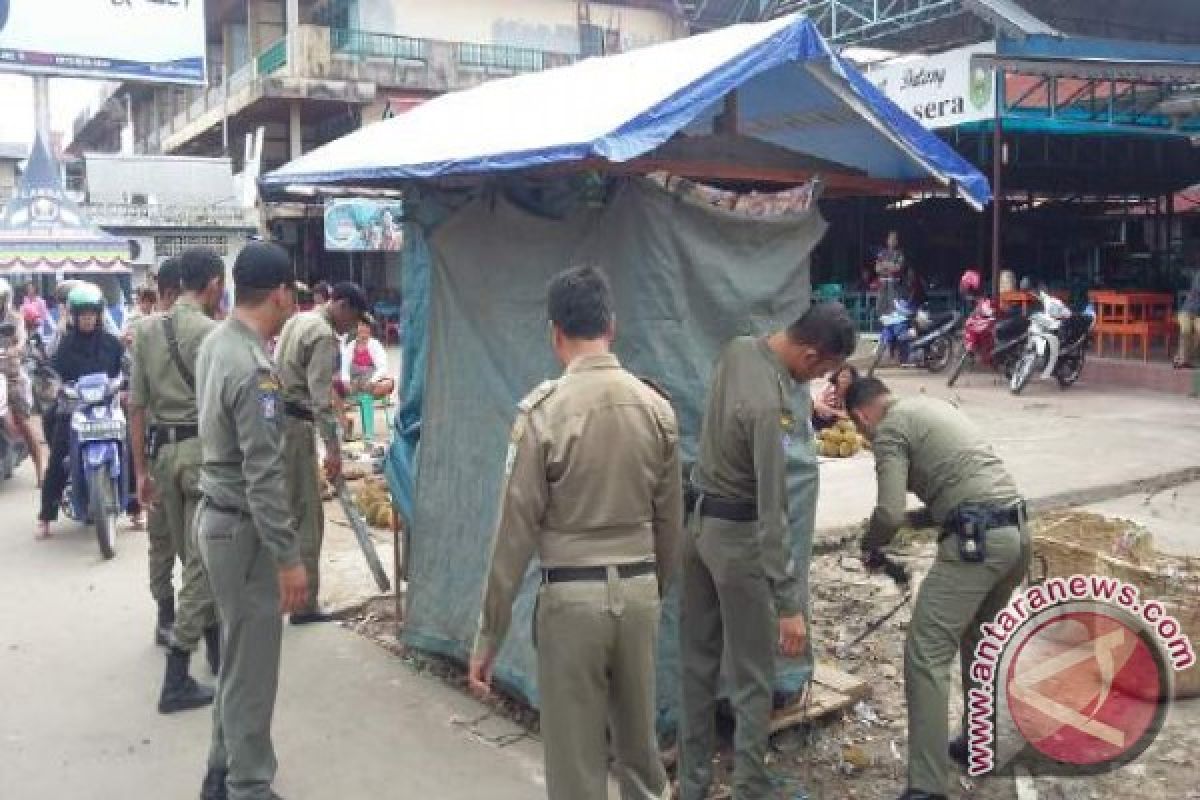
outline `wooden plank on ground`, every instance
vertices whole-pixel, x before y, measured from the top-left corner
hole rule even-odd
[[[866,682],[858,677],[843,671],[827,663],[818,662],[814,670],[814,681],[831,689],[850,696],[856,701],[865,698],[869,693],[869,688]]]
[[[818,664],[814,671],[814,678],[810,685],[807,698],[803,695],[794,703],[775,712],[772,716],[770,729],[773,734],[789,728],[821,720],[831,715],[844,711],[852,706],[868,694],[869,688],[865,681],[826,664]]]

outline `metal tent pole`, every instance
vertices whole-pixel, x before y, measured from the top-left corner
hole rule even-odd
[[[1001,239],[1004,204],[1003,171],[1004,161],[1003,111],[1004,97],[1004,71],[998,68],[995,76],[996,88],[993,133],[993,218],[991,251],[992,273],[992,293],[995,298],[999,296],[999,280],[1001,257]]]

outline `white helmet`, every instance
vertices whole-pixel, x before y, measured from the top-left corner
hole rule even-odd
[[[12,287],[7,279],[0,278],[0,310],[7,309],[12,299],[13,295]]]

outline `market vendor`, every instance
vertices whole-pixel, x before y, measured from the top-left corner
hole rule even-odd
[[[1192,359],[1196,349],[1197,340],[1200,339],[1200,269],[1193,271],[1189,290],[1179,311],[1177,318],[1179,329],[1179,338],[1178,351],[1173,365],[1178,369],[1193,368]]]
[[[876,255],[875,270],[879,280],[879,295],[878,308],[880,315],[891,313],[898,290],[905,271],[905,257],[900,247],[898,231],[893,230],[888,232],[885,245]]]

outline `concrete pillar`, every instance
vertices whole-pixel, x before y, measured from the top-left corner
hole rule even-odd
[[[289,155],[290,159],[296,159],[303,155],[303,137],[301,118],[300,103],[297,101],[292,101],[289,106]]]
[[[51,130],[49,88],[49,77],[36,74],[33,78],[35,124],[38,133],[45,137],[48,145]]]

